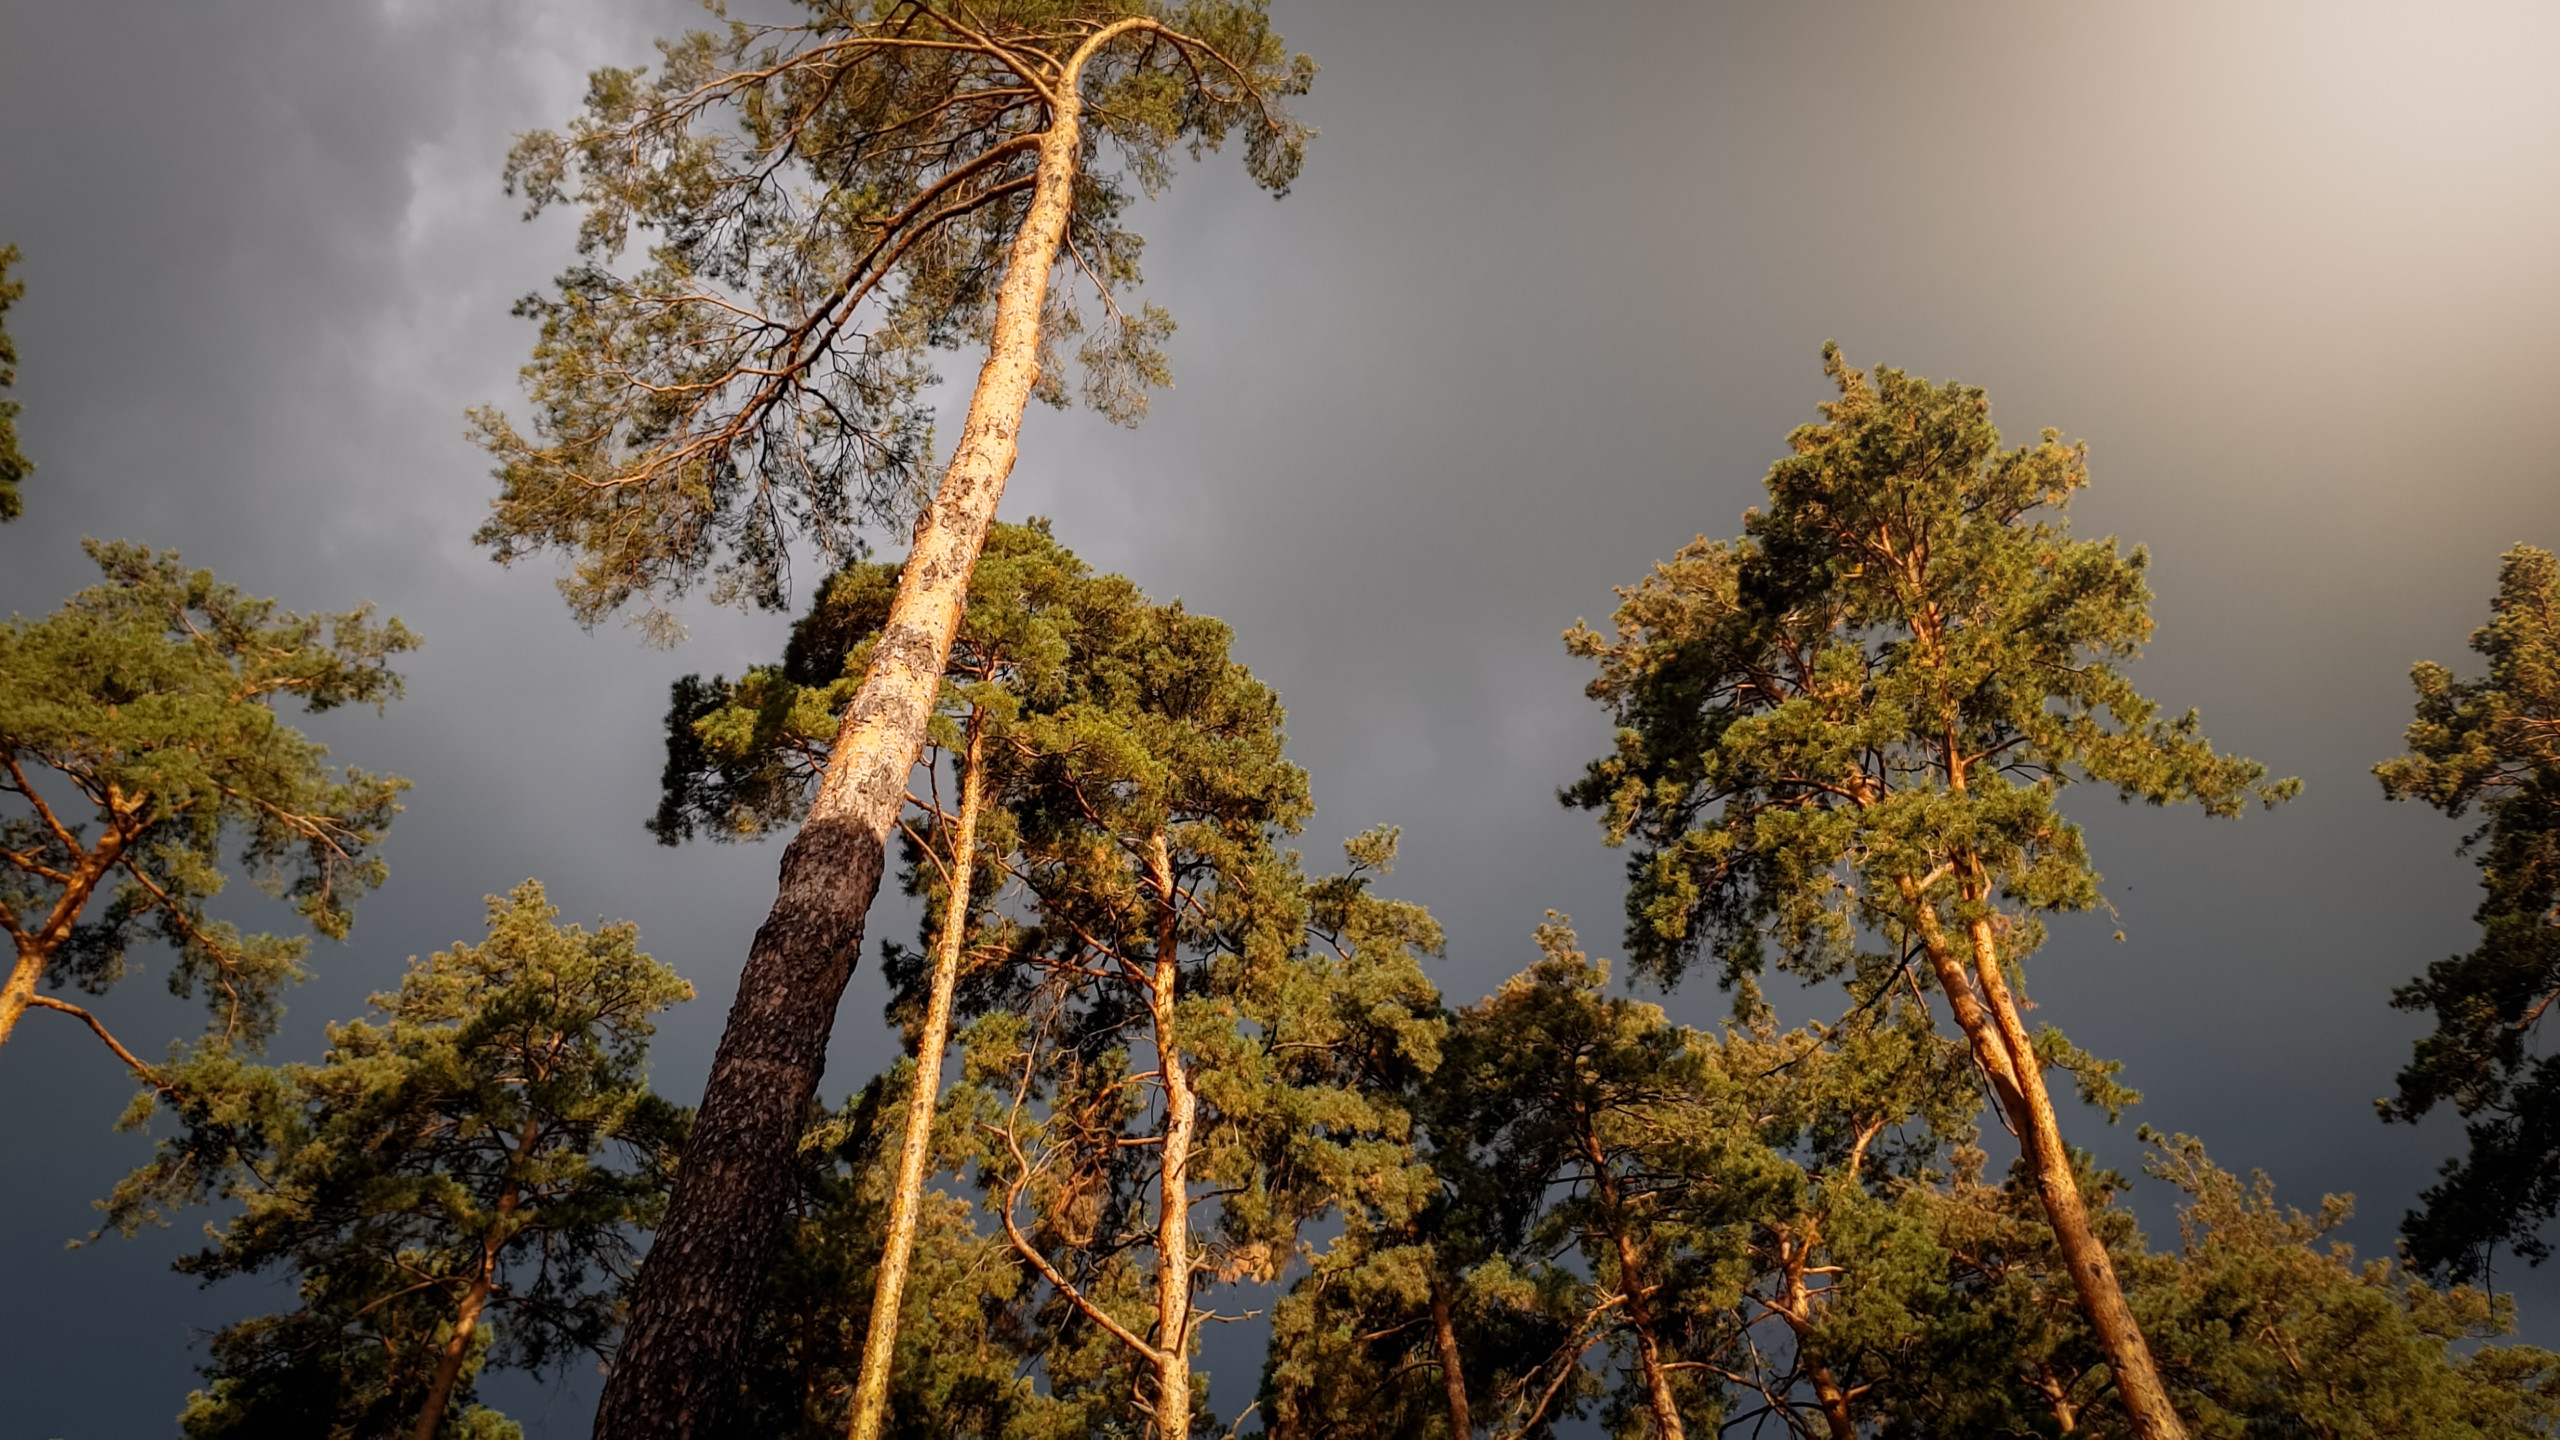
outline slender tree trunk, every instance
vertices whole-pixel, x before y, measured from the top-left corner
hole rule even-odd
[[[2140,1440],[2185,1440],[2185,1433],[2130,1309],[2104,1244],[2094,1235],[2042,1073],[2013,997],[2001,975],[1995,937],[1986,918],[1970,924],[1976,971],[1990,1016],[2015,1063],[2029,1124],[2021,1132],[2040,1196],[2082,1305],[2113,1372],[2116,1385]]]
[[[45,954],[23,946],[5,985],[0,985],[0,1046],[7,1042],[18,1020],[34,998],[37,985],[45,968]]]
[[[2077,1413],[2066,1388],[2050,1369],[2039,1366],[2034,1376],[2035,1383],[2047,1401],[2061,1434],[2068,1435],[2077,1433]]]
[[[1639,1363],[1658,1440],[1685,1440],[1685,1430],[1661,1355],[1656,1326],[1649,1303],[1641,1287],[1639,1261],[1630,1238],[1621,1230],[1615,1239],[1621,1265],[1620,1286],[1626,1295],[1629,1323],[1637,1338]]]
[[[1913,911],[1929,959],[1958,1022],[2010,1116],[2083,1309],[2106,1356],[2137,1440],[2186,1440],[2186,1432],[2167,1396],[2146,1341],[2133,1317],[2104,1246],[2093,1233],[2037,1057],[2001,971],[1996,940],[1989,919],[1978,914],[1966,925],[1981,1002],[1934,910],[1910,880],[1903,881],[1902,892]],[[1966,899],[1979,905],[1991,890],[1978,856],[1960,853],[1955,874]],[[1966,790],[1966,764],[1956,729],[1950,721],[1941,753],[1951,790]],[[1942,631],[1933,611],[1925,623],[1924,641],[1937,649]]]
[[[1158,1232],[1156,1429],[1159,1440],[1186,1440],[1190,1433],[1191,1375],[1188,1348],[1192,1270],[1189,1232],[1187,1165],[1197,1120],[1197,1101],[1181,1054],[1177,1025],[1179,966],[1178,930],[1179,901],[1165,834],[1160,830],[1152,836],[1150,862],[1159,899],[1159,929],[1150,1002],[1153,1035],[1166,1102],[1166,1122],[1162,1141]]]
[[[1779,1245],[1780,1268],[1786,1278],[1777,1311],[1794,1336],[1798,1357],[1824,1419],[1831,1440],[1855,1440],[1856,1428],[1848,1407],[1850,1399],[1829,1367],[1807,1353],[1806,1346],[1813,1327],[1814,1293],[1804,1276],[1811,1257],[1820,1244],[1819,1220],[1802,1216],[1792,1236],[1785,1226],[1775,1227]],[[1860,1140],[1860,1155],[1871,1131]]]
[[[434,1440],[450,1401],[480,1317],[493,1287],[485,1259],[482,1270],[467,1290],[457,1312],[451,1337],[443,1348],[413,1435],[413,1440]]]
[[[539,1120],[529,1116],[521,1130],[519,1145],[509,1157],[508,1176],[496,1201],[494,1222],[484,1235],[477,1270],[457,1309],[452,1333],[441,1354],[413,1434],[413,1440],[434,1440],[452,1396],[478,1323],[493,1290],[499,1252],[508,1237],[507,1221],[521,1201],[517,1167],[527,1158],[539,1132]]]
[[[1454,1328],[1452,1300],[1446,1280],[1437,1270],[1437,1258],[1435,1254],[1431,1286],[1431,1309],[1436,1350],[1443,1373],[1453,1440],[1470,1440],[1473,1429],[1460,1352]]]
[[[1685,1431],[1660,1351],[1655,1322],[1644,1284],[1645,1265],[1630,1234],[1622,1190],[1587,1115],[1581,1139],[1586,1161],[1592,1168],[1592,1181],[1602,1196],[1619,1265],[1618,1288],[1624,1298],[1629,1327],[1637,1337],[1639,1366],[1658,1440],[1685,1440]]]
[[[879,1268],[849,1433],[851,1440],[877,1440],[882,1427],[906,1281],[931,1146],[931,1134],[953,1002],[970,911],[976,823],[983,796],[983,727],[980,715],[971,714],[962,766],[959,810],[949,849],[945,908],[937,941],[926,1016],[920,1039],[883,1256]]]
[[[1016,456],[1020,423],[1038,374],[1039,328],[1051,273],[1072,205],[1080,142],[1080,68],[1100,46],[1150,22],[1123,21],[1091,36],[1062,69],[1028,214],[1010,249],[986,357],[951,464],[919,523],[882,636],[839,732],[808,820],[784,852],[777,898],[750,951],[661,1228],[640,1273],[625,1339],[600,1401],[595,1440],[705,1440],[734,1403],[747,1308],[761,1276],[790,1183],[793,1156],[818,1083],[836,1009],[859,952],[868,906],[877,895],[889,832],[902,807],[976,559]]]

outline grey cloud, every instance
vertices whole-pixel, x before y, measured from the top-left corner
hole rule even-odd
[[[2153,1125],[2203,1134],[2226,1164],[2267,1166],[2292,1197],[2358,1191],[2357,1243],[2376,1252],[2453,1137],[2372,1121],[2416,1022],[2386,1009],[2389,986],[2468,938],[2469,878],[2443,820],[2384,804],[2364,769],[2396,745],[2412,659],[2457,659],[2507,543],[2560,540],[2547,395],[2560,371],[2559,19],[2538,6],[1770,7],[1281,4],[1281,28],[1326,65],[1309,110],[1325,131],[1297,194],[1275,206],[1217,162],[1177,184],[1147,219],[1154,294],[1178,315],[1177,388],[1134,435],[1071,416],[1035,416],[1008,515],[1048,514],[1091,559],[1236,623],[1241,656],[1281,687],[1320,806],[1307,849],[1382,820],[1407,827],[1396,887],[1450,924],[1444,989],[1470,999],[1525,961],[1527,928],[1552,905],[1612,949],[1618,860],[1551,797],[1608,738],[1554,635],[1696,532],[1726,533],[1822,390],[1816,348],[1985,385],[2013,435],[2051,424],[2092,441],[2098,484],[2078,524],[2153,546],[2161,631],[2141,678],[2227,745],[2310,783],[2297,805],[2237,824],[2080,801],[2129,938],[2068,924],[2032,973],[2043,1014],[2127,1065]],[[0,605],[37,614],[81,583],[80,533],[147,538],[306,609],[374,599],[427,633],[406,702],[320,727],[345,758],[420,781],[390,850],[396,876],[296,1001],[288,1053],[422,952],[476,930],[479,895],[537,873],[571,914],[626,916],[705,992],[660,1046],[666,1088],[696,1089],[778,854],[771,846],[658,851],[643,836],[666,681],[770,654],[781,620],[697,613],[694,643],[670,656],[569,624],[538,566],[500,572],[467,544],[489,484],[460,427],[463,406],[509,398],[529,334],[505,309],[566,257],[564,224],[520,225],[495,179],[510,134],[568,116],[589,66],[631,62],[693,13],[671,3],[19,4],[0,6],[0,236],[29,252],[21,310],[29,519],[0,534]],[[0,1220],[11,1292],[43,1297],[0,1318],[0,1436],[126,1435],[164,1426],[188,1386],[186,1334],[269,1301],[249,1288],[198,1293],[160,1268],[185,1235],[61,1255],[141,1141],[105,1133],[123,1089],[79,1038],[31,1026],[0,1058]],[[846,1000],[829,1092],[852,1087],[890,1054],[869,964]],[[545,1435],[578,1434],[592,1385],[504,1393]],[[141,1035],[175,1034],[187,1018],[137,989],[111,1002]],[[2560,1294],[2536,1275],[2523,1296],[2529,1334],[2560,1336]],[[1222,1410],[1240,1407],[1254,1375],[1233,1344],[1214,1357]],[[2082,1119],[2073,1136],[2129,1167],[2132,1138]],[[1670,1001],[1685,1019],[1720,1008],[1703,986]]]

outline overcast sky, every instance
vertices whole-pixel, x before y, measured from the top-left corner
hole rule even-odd
[[[1295,195],[1275,204],[1214,158],[1144,213],[1152,294],[1177,315],[1176,387],[1139,431],[1035,414],[1003,513],[1047,516],[1088,559],[1236,625],[1238,656],[1279,687],[1318,802],[1308,854],[1380,821],[1406,830],[1394,889],[1448,924],[1443,990],[1469,1000],[1524,964],[1543,909],[1571,911],[1596,952],[1616,950],[1619,859],[1552,796],[1608,738],[1556,636],[1694,534],[1732,535],[1787,433],[1825,397],[1818,348],[1985,386],[2013,438],[2050,424],[2090,441],[2096,484],[2075,523],[2152,547],[2160,629],[2138,680],[2224,745],[2307,782],[2297,804],[2231,824],[2074,796],[2123,924],[2065,923],[2029,977],[2043,1016],[2126,1066],[2148,1124],[2203,1136],[2227,1166],[2267,1168],[2296,1202],[2355,1191],[2357,1244],[2376,1252],[2456,1137],[2372,1118],[2421,1022],[2388,1009],[2390,987],[2471,938],[2472,875],[2441,816],[2383,802],[2368,768],[2397,747],[2414,659],[2460,660],[2509,543],[2559,544],[2560,9],[2530,6],[1274,3],[1279,28],[1325,66],[1305,113],[1323,129]],[[315,725],[345,760],[417,782],[387,849],[393,873],[344,946],[323,943],[274,1053],[300,1059],[414,955],[479,933],[482,895],[538,875],[571,918],[626,918],[702,991],[663,1031],[659,1082],[692,1099],[772,882],[777,846],[657,848],[648,839],[667,682],[777,654],[786,619],[696,611],[676,652],[572,624],[540,563],[502,572],[468,543],[493,487],[462,429],[467,405],[511,402],[531,333],[507,308],[566,262],[570,220],[521,224],[497,177],[511,135],[568,117],[593,66],[634,63],[692,12],[663,0],[0,0],[0,239],[26,251],[19,339],[27,519],[0,532],[0,610],[40,615],[87,581],[81,535],[147,540],[303,610],[375,601],[425,634],[403,702]],[[164,1434],[191,1383],[190,1334],[290,1299],[249,1282],[203,1292],[165,1269],[189,1230],[63,1252],[146,1141],[108,1129],[130,1087],[84,1032],[37,1015],[0,1059],[0,1440]],[[844,1006],[825,1094],[852,1090],[892,1054],[870,956]],[[490,1392],[543,1437],[583,1435],[592,1376]],[[194,1023],[144,976],[102,1003],[111,1024],[147,1052]],[[1231,1344],[1212,1359],[1222,1414],[1251,1396],[1255,1356]],[[2560,1285],[2523,1284],[2527,1334],[2560,1342]],[[2139,1149],[2083,1112],[2065,1130],[2128,1170]],[[1709,1021],[1722,999],[1703,983],[1667,998],[1675,1017]]]

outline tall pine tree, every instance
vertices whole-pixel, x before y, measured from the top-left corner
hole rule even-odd
[[[1578,625],[1566,642],[1600,668],[1589,692],[1618,718],[1618,743],[1565,797],[1599,812],[1610,844],[1630,842],[1629,944],[1640,970],[1668,983],[1708,954],[1739,984],[1770,960],[1809,979],[1921,960],[2024,1149],[2080,1296],[2143,1440],[2184,1434],[2104,1246],[2094,1232],[2043,1073],[2066,1053],[2055,1034],[2025,1028],[2022,963],[2043,937],[2038,916],[2096,905],[2097,882],[2078,829],[2055,808],[2060,789],[2082,779],[2158,805],[2193,800],[2218,817],[2292,793],[2253,763],[2215,755],[2190,716],[2165,720],[2120,669],[2150,634],[2144,554],[2068,536],[2063,510],[2087,480],[2085,450],[2046,432],[2038,444],[2004,452],[1982,391],[1880,369],[1870,378],[1825,348],[1825,370],[1840,392],[1767,475],[1770,510],[1748,515],[1740,540],[1695,542],[1623,595],[1612,638]],[[1861,953],[1861,936],[1881,937],[1883,953]]]
[[[563,592],[588,621],[631,604],[666,634],[666,603],[708,576],[716,594],[779,605],[790,544],[804,538],[841,555],[860,520],[915,509],[929,461],[919,400],[930,347],[983,341],[987,349],[953,456],[918,517],[900,589],[746,963],[667,1225],[638,1295],[628,1353],[609,1383],[598,1428],[605,1440],[694,1435],[733,1386],[745,1309],[775,1224],[837,1001],[850,972],[978,554],[1013,464],[1026,404],[1066,396],[1058,343],[1085,328],[1075,285],[1090,284],[1097,325],[1082,352],[1086,398],[1115,419],[1134,420],[1147,387],[1164,383],[1162,312],[1123,302],[1137,275],[1138,239],[1121,224],[1129,201],[1166,183],[1178,158],[1241,136],[1249,173],[1277,194],[1297,173],[1307,132],[1284,109],[1314,73],[1271,32],[1260,0],[1010,0],[957,12],[911,0],[806,0],[802,23],[698,32],[664,44],[661,71],[599,70],[578,124],[521,141],[507,173],[533,204],[582,204],[581,262],[523,309],[544,326],[527,377],[535,409],[529,436],[492,410],[475,418],[500,468],[501,496],[480,537],[501,560],[556,547],[577,559]],[[643,265],[617,270],[636,229],[654,233]]]

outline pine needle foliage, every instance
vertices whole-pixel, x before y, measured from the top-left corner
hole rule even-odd
[[[972,583],[933,731],[942,754],[957,748],[963,718],[983,726],[990,779],[959,1004],[967,1081],[944,1101],[964,1137],[966,1166],[1024,1280],[1001,1327],[1048,1385],[1003,1423],[963,1407],[939,1421],[961,1433],[1139,1434],[1167,1370],[1184,1365],[1207,1312],[1192,1296],[1226,1283],[1269,1283],[1292,1262],[1300,1227],[1345,1207],[1411,1207],[1425,1174],[1412,1161],[1406,1091],[1435,1062],[1442,1022],[1421,963],[1442,941],[1427,911],[1373,893],[1397,851],[1391,830],[1349,841],[1342,873],[1310,878],[1284,844],[1307,816],[1306,776],[1285,758],[1279,697],[1232,658],[1230,628],[1089,569],[1038,523],[993,526]],[[746,838],[798,820],[897,585],[897,567],[857,563],[831,578],[776,665],[675,687],[658,835]],[[944,802],[916,795],[902,882],[941,912]],[[915,1036],[930,969],[926,945],[885,947],[891,1021]],[[847,1362],[823,1335],[803,1400],[757,1402],[765,1415],[834,1413],[806,1395]],[[1170,1138],[1168,1085],[1190,1092],[1189,1138]],[[919,1265],[945,1264],[953,1235],[919,1234]],[[1190,1182],[1168,1199],[1161,1156],[1179,1150]],[[803,1232],[785,1265],[831,1263]],[[1164,1261],[1167,1204],[1181,1237]],[[945,1355],[931,1328],[916,1355]],[[851,1205],[832,1180],[811,1191]]]
[[[381,707],[402,690],[390,659],[420,643],[397,619],[376,623],[367,606],[339,615],[298,615],[182,565],[177,553],[93,540],[85,546],[104,578],[43,621],[14,618],[0,629],[0,883],[0,923],[16,946],[16,970],[0,1001],[0,1040],[29,1003],[69,1011],[106,1031],[81,1008],[35,994],[38,981],[102,994],[124,976],[134,943],[160,939],[178,953],[168,981],[176,994],[206,997],[214,1042],[257,1045],[275,1025],[281,990],[300,975],[308,937],[245,934],[207,911],[228,880],[223,854],[325,936],[344,938],[357,900],[387,873],[377,848],[407,781],[326,765],[327,751],[280,718],[287,701],[316,713],[355,703]]]
[[[549,548],[576,558],[562,587],[574,613],[590,624],[641,597],[644,623],[664,624],[663,603],[708,577],[721,601],[785,604],[790,543],[805,538],[838,563],[855,554],[860,524],[911,515],[929,487],[931,351],[984,342],[1012,243],[1029,211],[1045,132],[1079,51],[1109,30],[1113,37],[1082,66],[1085,127],[1070,215],[1041,329],[1044,351],[1079,336],[1082,398],[1109,419],[1133,424],[1170,376],[1161,348],[1171,317],[1132,298],[1143,240],[1125,225],[1131,203],[1166,186],[1186,149],[1194,158],[1240,136],[1248,174],[1277,195],[1296,177],[1309,131],[1286,112],[1315,67],[1284,49],[1258,0],[991,0],[951,6],[908,0],[803,0],[794,24],[726,23],[661,43],[658,67],[596,71],[584,114],[565,131],[524,136],[506,173],[533,213],[558,203],[580,206],[579,263],[518,310],[542,325],[526,380],[534,411],[529,434],[492,408],[473,419],[498,468],[502,495],[478,538],[503,562]],[[1039,394],[1067,404],[1069,367],[1047,354]]]
[[[2054,808],[2061,789],[2082,780],[2155,805],[2192,801],[2221,818],[2292,795],[2298,782],[2267,782],[2262,765],[2215,754],[2192,713],[2165,719],[2123,671],[2152,632],[2146,553],[2068,534],[2066,506],[2087,481],[2086,448],[2047,430],[2034,445],[2004,451],[1983,391],[1881,368],[1868,376],[1826,346],[1823,367],[1839,392],[1766,477],[1771,508],[1746,514],[1741,539],[1693,542],[1621,596],[1613,638],[1578,624],[1565,642],[1600,669],[1588,692],[1619,719],[1616,747],[1564,793],[1568,803],[1599,811],[1608,842],[1637,846],[1629,867],[1628,942],[1638,973],[1670,984],[1708,955],[1731,984],[1755,974],[1772,948],[1785,969],[1824,979],[1850,966],[1860,930],[1909,932],[1923,903],[1957,923],[2002,900],[2029,914],[2088,909],[2100,900],[2080,831]],[[1954,878],[1947,866],[1979,870],[1915,903],[1903,886]]]
[[[647,1089],[645,1052],[657,1013],[692,996],[689,984],[639,950],[632,925],[561,926],[539,883],[490,899],[488,938],[414,961],[399,990],[372,997],[380,1017],[332,1025],[323,1061],[263,1068],[228,1054],[204,1055],[168,1074],[177,1132],[103,1204],[109,1225],[129,1233],[178,1204],[225,1199],[242,1208],[177,1268],[206,1282],[276,1272],[293,1277],[299,1303],[291,1312],[244,1321],[214,1336],[208,1388],[191,1399],[183,1424],[190,1437],[291,1435],[365,1437],[410,1430],[424,1416],[443,1417],[428,1435],[478,1438],[496,1433],[470,1402],[470,1377],[489,1364],[543,1371],[608,1354],[637,1240],[661,1206],[685,1116]]]
[[[1472,1432],[1513,1440],[1598,1431],[1628,1437],[1720,1433],[1824,1437],[2127,1436],[2127,1418],[2027,1166],[1989,1175],[1976,1128],[1985,1100],[1963,1044],[1938,1032],[1919,997],[1896,996],[1830,1025],[1783,1031],[1764,1021],[1706,1031],[1671,1024],[1658,1007],[1609,991],[1606,970],[1551,919],[1536,964],[1457,1016],[1439,1067],[1416,1088],[1416,1145],[1434,1192],[1410,1227],[1383,1209],[1362,1214],[1277,1305],[1259,1415],[1271,1440],[1442,1440],[1459,1432],[1444,1364],[1454,1356]],[[2352,1205],[2330,1196],[2310,1215],[2279,1204],[2269,1181],[2221,1171],[2194,1140],[2148,1133],[2148,1172],[2182,1194],[2177,1243],[2155,1250],[2122,1202],[2128,1181],[2072,1154],[2077,1181],[2189,1434],[2222,1440],[2271,1435],[2525,1440],[2560,1427],[2560,1356],[2500,1341],[2512,1326],[2510,1306],[2473,1288],[2433,1289],[2392,1262],[2362,1262],[2334,1238]]]
[[[2484,677],[2466,681],[2432,661],[2414,667],[2416,703],[2403,754],[2376,767],[2387,796],[2425,803],[2457,819],[2477,810],[2480,822],[2463,843],[2480,867],[2479,946],[2435,962],[2393,996],[2397,1008],[2433,1013],[2436,1029],[2418,1042],[2393,1098],[2378,1102],[2384,1119],[2412,1121],[2448,1103],[2465,1119],[2468,1147],[2403,1223],[2413,1260],[2433,1272],[2483,1279],[2500,1244],[2538,1264],[2551,1253],[2543,1228],[2560,1208],[2560,1060],[2540,1044],[2540,1021],[2560,993],[2560,747],[2560,561],[2542,549],[2519,544],[2502,557],[2490,622],[2471,636],[2471,648],[2488,662]]]

